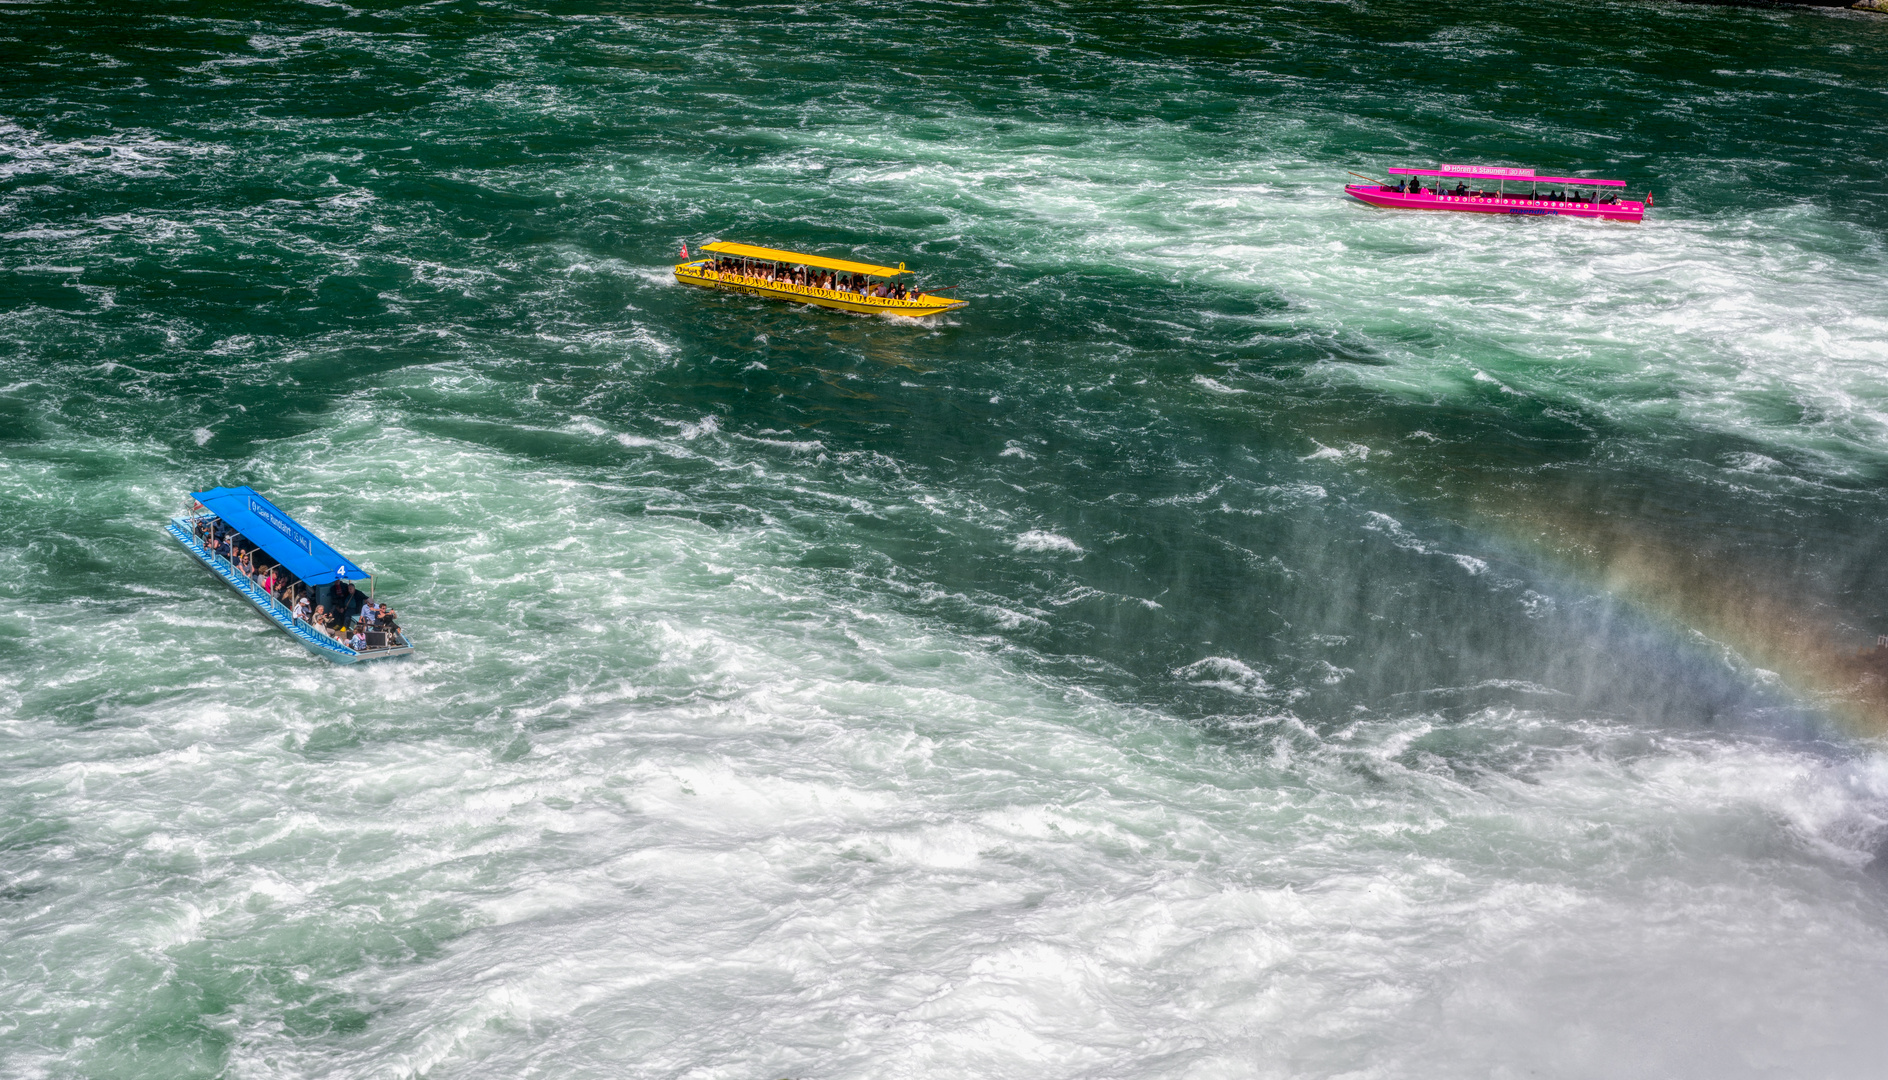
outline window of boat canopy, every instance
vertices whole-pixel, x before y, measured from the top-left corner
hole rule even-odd
[[[699,250],[761,261],[805,266],[877,277],[892,277],[907,273],[902,263],[896,268],[845,260],[828,258],[785,250],[728,242],[716,242],[702,245]]]
[[[246,487],[220,488],[191,493],[194,499],[261,549],[299,579],[310,585],[328,584],[338,580],[366,580],[369,575],[309,531],[253,489]]]

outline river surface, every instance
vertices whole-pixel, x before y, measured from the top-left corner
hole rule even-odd
[[[1888,630],[1888,74],[1888,20],[1840,11],[1606,3],[943,4],[6,3],[0,24],[0,1075],[34,1078],[615,1078],[1872,1077],[1888,1054],[1888,752],[1880,711],[1839,660]],[[339,670],[273,630],[157,531],[188,490],[251,483],[372,570],[420,645],[411,660]],[[910,265],[972,306],[917,323],[845,315],[691,290],[669,276],[679,244],[718,237]],[[1452,161],[1618,177],[1656,202],[1644,225],[1375,211],[1341,196],[1350,172]]]

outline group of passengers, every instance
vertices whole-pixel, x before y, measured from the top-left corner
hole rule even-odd
[[[326,604],[316,604],[316,593],[219,517],[207,515],[197,518],[194,528],[196,540],[208,551],[221,557],[233,568],[283,606],[294,619],[356,652],[392,645],[400,635],[396,613],[385,604],[375,602],[345,580],[337,581],[329,591]]]
[[[813,288],[852,293],[867,297],[905,300],[915,295],[905,286],[890,282],[873,282],[864,275],[815,270],[805,267],[721,257],[716,257],[710,267],[715,273],[753,278],[766,282],[798,285]]]

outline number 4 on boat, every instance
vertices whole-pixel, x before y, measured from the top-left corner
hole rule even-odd
[[[846,311],[914,317],[933,315],[967,306],[967,301],[926,293],[898,281],[909,273],[902,263],[896,268],[737,243],[717,242],[701,246],[701,256],[674,266],[675,277],[681,283]]]

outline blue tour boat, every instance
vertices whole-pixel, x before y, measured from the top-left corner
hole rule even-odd
[[[409,636],[387,617],[392,613],[372,601],[370,576],[249,486],[193,492],[186,512],[171,519],[165,530],[189,552],[263,614],[311,652],[341,665],[406,655],[414,651]],[[370,591],[364,597],[351,583],[369,581]]]

